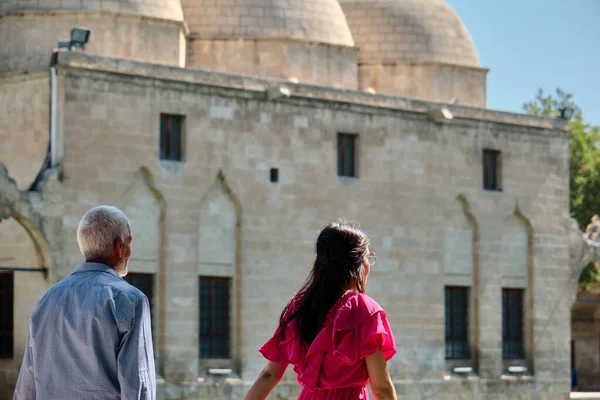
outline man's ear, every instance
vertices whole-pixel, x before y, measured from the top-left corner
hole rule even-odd
[[[123,241],[120,237],[116,239],[115,244],[115,249],[117,253],[118,257],[122,257],[123,249]]]

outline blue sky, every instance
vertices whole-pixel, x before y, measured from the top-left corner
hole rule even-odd
[[[600,126],[600,0],[447,0],[463,21],[473,38],[482,66],[491,69],[488,73],[487,100],[488,108],[493,109],[521,112],[523,103],[534,98],[539,87],[551,93],[558,87],[574,95],[574,100],[582,109],[585,121]]]

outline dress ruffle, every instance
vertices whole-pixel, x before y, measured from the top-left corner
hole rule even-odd
[[[340,387],[354,387],[367,385],[368,381],[366,366],[362,360],[378,351],[382,351],[387,361],[397,352],[393,336],[384,310],[369,296],[350,291],[344,294],[330,310],[323,327],[310,346],[304,342],[294,319],[286,327],[285,334],[281,335],[281,327],[277,328],[272,338],[259,349],[265,358],[274,362],[293,364],[299,383],[309,390],[334,389],[339,382]],[[337,361],[329,359],[327,366],[338,364],[340,373],[347,367],[348,374],[354,377],[353,381],[336,382],[331,373],[325,380],[324,357],[334,357]],[[345,376],[342,372],[337,376]]]

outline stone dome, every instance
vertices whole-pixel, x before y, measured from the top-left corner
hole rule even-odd
[[[418,62],[434,62],[474,67],[479,67],[479,61],[473,41],[461,20],[451,7],[443,0],[339,0],[359,50],[359,63],[395,63]]]
[[[171,20],[182,21],[183,17],[180,0],[85,0],[71,1],[41,0],[32,1],[12,0],[0,0],[0,13],[6,12],[23,11],[54,12],[58,11],[91,12],[105,11]]]
[[[349,46],[353,46],[354,42],[343,12],[337,0],[224,0],[220,1],[208,0],[181,0],[185,19],[192,37],[214,39],[251,38],[255,39],[270,38],[294,39],[306,41]]]

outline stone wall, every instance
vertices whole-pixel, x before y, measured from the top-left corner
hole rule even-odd
[[[588,291],[578,293],[576,301],[572,308],[572,332],[573,348],[574,352],[572,361],[577,371],[578,382],[577,383],[577,389],[581,391],[590,390],[597,391],[600,387],[600,309],[598,306],[600,303],[600,295],[598,291],[598,284],[591,286]]]
[[[13,347],[13,359],[0,359],[0,398],[5,399],[11,398],[18,375],[26,344],[30,317],[39,298],[50,285],[42,272],[27,272],[18,270],[13,272],[14,286],[13,327],[14,336]],[[25,268],[42,268],[39,258],[39,252],[25,228],[12,218],[0,221],[0,267]]]
[[[368,234],[379,259],[369,277],[368,293],[386,308],[399,350],[388,366],[399,393],[409,398],[524,398],[566,398],[569,388],[569,312],[576,290],[568,266],[567,218],[568,202],[568,137],[549,120],[459,107],[451,124],[436,124],[426,118],[427,103],[296,85],[290,98],[267,102],[259,80],[246,79],[247,88],[209,84],[230,79],[222,75],[138,65],[138,76],[125,76],[121,73],[135,64],[94,62],[94,58],[72,58],[80,67],[64,65],[58,70],[65,87],[62,101],[64,149],[62,178],[42,190],[45,212],[61,219],[62,232],[49,238],[57,268],[58,276],[66,276],[80,260],[75,235],[78,221],[91,206],[104,203],[120,204],[134,186],[137,202],[130,213],[141,216],[132,224],[134,243],[156,243],[157,199],[164,199],[164,221],[159,224],[164,243],[157,258],[165,260],[157,288],[164,317],[159,320],[159,369],[169,383],[160,383],[162,398],[239,399],[265,363],[256,349],[273,334],[281,308],[302,282],[310,269],[317,232],[329,221],[342,216],[357,219]],[[231,249],[231,225],[236,210],[235,259],[217,259],[216,264],[235,264],[233,321],[236,375],[218,383],[204,375],[209,364],[198,362],[198,275],[204,261],[215,259],[204,239],[205,232],[218,231],[225,239],[219,244]],[[501,353],[501,281],[498,274],[506,241],[504,222],[516,214],[531,238],[527,246],[527,265],[532,274],[528,289],[530,294],[533,377],[518,378],[506,376]],[[448,375],[444,354],[444,288],[450,261],[465,276],[477,275],[478,313],[478,378],[463,379]],[[185,162],[159,161],[159,113],[185,115]],[[336,133],[358,133],[358,178],[341,178],[336,175]],[[482,190],[482,149],[502,150],[502,192]],[[298,389],[289,370],[273,398],[292,398]],[[464,242],[472,231],[471,244],[449,245],[446,227],[459,231]],[[279,183],[269,183],[269,168],[279,168]],[[139,170],[147,171],[146,187],[140,183]]]
[[[19,189],[26,190],[33,183],[44,163],[48,150],[49,143],[50,89],[50,71],[45,71],[32,74],[15,74],[0,76],[0,144],[0,162],[6,165],[12,178],[16,180]]]
[[[58,47],[58,40],[70,40],[70,32],[73,27],[84,27],[92,30],[85,52],[110,57],[134,60],[181,67],[185,66],[185,40],[182,22],[131,15],[120,15],[109,11],[99,12],[46,12],[0,14],[0,36],[3,40],[3,44],[0,48],[0,72],[45,69],[49,67],[53,50]]]
[[[189,42],[187,67],[237,74],[246,74],[285,80],[294,78],[301,83],[353,90],[357,89],[358,81],[357,48],[346,46],[304,42],[296,40],[277,40],[227,39],[219,40],[213,39],[205,40],[192,38]]]
[[[486,86],[487,69],[429,62],[414,63],[391,63],[387,64],[377,63],[371,64],[367,63],[359,65],[359,87],[362,89],[370,87],[379,93],[396,96],[414,98],[443,103],[449,103],[454,97],[461,104],[473,107],[486,108]]]

